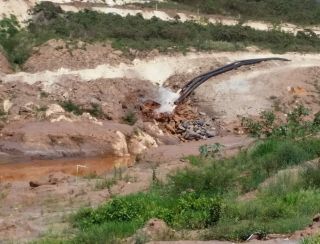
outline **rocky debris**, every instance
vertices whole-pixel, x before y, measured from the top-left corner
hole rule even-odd
[[[154,148],[158,147],[156,140],[152,137],[139,129],[135,129],[134,133],[133,131],[133,135],[130,139],[128,144],[129,152],[134,155],[138,155],[150,148]]]
[[[143,130],[147,133],[152,136],[164,136],[164,134],[163,130],[160,129],[157,121],[154,120],[153,122],[144,122],[143,125]]]
[[[26,103],[23,107],[22,105],[19,109],[19,113],[18,114],[23,116],[27,118],[28,117],[35,115],[36,111],[36,110],[40,107],[32,102],[30,102]]]
[[[50,120],[50,122],[54,123],[63,121],[67,122],[71,122],[75,121],[74,119],[67,117],[64,115],[59,115],[59,116]]]
[[[199,113],[198,111],[188,104],[180,104],[177,106],[172,114],[164,113],[157,113],[156,111],[160,106],[160,104],[151,100],[149,100],[144,102],[141,106],[141,111],[143,115],[145,120],[154,120],[158,122],[160,127],[164,129],[167,132],[173,135],[176,135],[183,141],[206,139],[214,137],[218,134],[214,124],[214,121],[208,117],[205,113],[201,112]]]
[[[49,105],[45,113],[46,118],[54,116],[58,114],[63,114],[65,111],[60,105],[56,104],[53,104]]]
[[[81,116],[82,119],[86,120],[101,126],[103,125],[103,122],[98,120],[98,119],[94,117],[89,113],[83,113]]]
[[[217,135],[216,129],[213,126],[211,121],[210,120],[200,119],[196,119],[198,120],[188,121],[184,121],[179,124],[177,129],[177,133],[182,135],[181,136],[186,140],[193,140],[206,139],[214,137]]]

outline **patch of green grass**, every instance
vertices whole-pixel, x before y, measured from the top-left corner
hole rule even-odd
[[[73,221],[74,225],[83,230],[85,230],[93,225],[100,225],[104,223],[117,221],[122,222],[139,222],[141,225],[151,218],[159,218],[164,220],[170,225],[178,229],[184,228],[191,229],[203,228],[214,225],[219,220],[220,214],[220,206],[219,199],[211,198],[203,196],[199,196],[194,193],[186,193],[177,198],[173,196],[164,195],[160,195],[154,192],[148,193],[141,193],[125,197],[118,197],[96,209],[83,209],[76,215],[74,217]]]
[[[84,111],[90,114],[92,116],[98,118],[103,118],[105,117],[101,107],[100,105],[95,103],[91,103],[91,108],[90,108]]]
[[[251,118],[243,117],[241,122],[246,131],[255,137],[273,137],[277,138],[282,137],[289,137],[296,138],[303,137],[314,134],[320,130],[319,115],[318,113],[314,115],[313,120],[306,119],[310,112],[307,108],[302,105],[298,105],[298,106],[288,113],[288,115],[285,121],[279,118],[271,111],[265,111],[261,113],[259,120],[255,120]]]
[[[100,225],[93,225],[84,231],[80,231],[78,234],[70,243],[79,244],[77,243],[89,244],[96,243],[94,244],[116,243],[120,243],[121,239],[128,237],[134,234],[136,230],[142,226],[141,222],[137,222],[131,221],[133,222],[105,222]]]
[[[87,108],[85,109],[81,106],[77,104],[70,100],[65,100],[67,101],[60,101],[59,103],[62,108],[66,111],[74,114],[80,116],[78,115],[82,115],[84,113],[88,113],[92,116],[97,118],[101,118],[101,119],[105,118],[104,114],[100,105],[95,103],[91,103],[91,108]]]
[[[66,111],[72,113],[74,113],[76,115],[80,115],[84,112],[83,111],[81,107],[70,100],[66,100],[68,101],[63,101],[59,102],[60,106]]]
[[[311,237],[306,238],[302,239],[300,243],[303,244],[320,244],[320,237],[318,234],[317,236]]]
[[[123,122],[129,125],[134,125],[137,121],[138,120],[136,114],[134,112],[130,111],[128,112],[127,112],[123,118],[122,117]]]

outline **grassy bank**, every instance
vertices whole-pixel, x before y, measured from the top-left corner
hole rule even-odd
[[[57,7],[52,7],[49,3],[38,5],[34,11],[35,19],[28,24],[26,28],[21,28],[14,18],[8,18],[0,21],[0,43],[12,63],[19,65],[23,64],[33,51],[33,47],[37,46],[51,39],[63,39],[72,41],[81,40],[87,42],[100,42],[111,41],[114,47],[125,50],[131,48],[139,50],[147,50],[158,49],[161,51],[180,51],[185,52],[191,47],[201,50],[210,50],[231,51],[240,50],[248,46],[254,45],[264,49],[269,49],[278,53],[290,51],[305,52],[318,52],[320,49],[320,39],[313,32],[299,32],[295,37],[295,35],[275,30],[267,31],[260,31],[239,25],[235,26],[213,25],[214,24],[202,25],[192,22],[187,22],[183,23],[176,21],[170,22],[164,21],[154,18],[150,20],[146,20],[139,16],[132,16],[122,17],[117,15],[100,13],[92,11],[84,11],[76,13],[68,12],[64,12]]]
[[[90,208],[82,209],[73,217],[72,222],[76,230],[75,237],[61,242],[62,243],[112,243],[118,240],[132,235],[151,218],[161,218],[171,227],[176,230],[188,230],[207,229],[201,239],[211,239],[243,241],[253,233],[263,236],[269,233],[289,233],[307,226],[314,215],[320,211],[319,203],[320,199],[320,165],[302,167],[299,173],[292,175],[290,171],[279,174],[279,170],[289,169],[298,165],[302,165],[306,161],[320,156],[320,140],[311,138],[298,141],[286,138],[281,140],[269,139],[262,141],[231,159],[193,158],[193,167],[183,170],[172,176],[167,184],[156,182],[149,192],[114,198],[109,202],[95,209]],[[255,190],[255,197],[240,201],[238,197]],[[271,177],[269,183],[262,186],[262,182]]]
[[[320,3],[315,0],[307,0],[303,1],[299,0],[267,0],[263,1],[255,0],[227,0],[229,1],[221,0],[174,0],[170,1],[180,4],[182,9],[186,9],[186,6],[195,12],[199,9],[203,13],[225,15],[235,17],[239,17],[243,19],[260,20],[264,20],[279,23],[284,22],[288,22],[303,25],[315,25],[320,23]],[[170,7],[175,6],[171,3],[165,3]],[[179,8],[179,4],[174,7]]]
[[[312,222],[312,217],[320,211],[320,161],[306,162],[320,157],[320,139],[316,136],[320,129],[319,116],[315,115],[313,120],[308,122],[305,119],[308,113],[306,108],[299,106],[287,115],[287,120],[277,124],[278,119],[270,112],[262,112],[262,117],[253,128],[260,127],[259,134],[263,139],[258,140],[254,145],[231,158],[218,158],[215,150],[209,153],[203,147],[199,148],[201,155],[189,157],[190,167],[179,171],[170,176],[168,182],[164,183],[159,182],[155,172],[153,186],[146,192],[120,197],[115,197],[110,201],[96,208],[84,208],[73,215],[70,221],[74,228],[73,234],[63,239],[47,237],[43,243],[113,243],[133,235],[139,229],[151,218],[158,218],[164,220],[174,231],[185,230],[205,230],[197,239],[243,241],[254,233],[262,238],[269,233],[291,233],[306,227]],[[317,238],[304,240],[307,243],[316,243]],[[165,239],[175,238],[168,234]],[[289,132],[279,134],[279,130]],[[137,243],[143,243],[137,239]]]

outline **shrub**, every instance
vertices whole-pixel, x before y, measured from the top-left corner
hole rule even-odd
[[[80,106],[76,104],[70,100],[66,100],[68,101],[62,101],[58,103],[60,104],[62,108],[63,107],[65,111],[72,113],[74,113],[76,115],[80,115],[84,112],[83,111]]]
[[[305,166],[305,168],[302,172],[302,177],[306,188],[319,188],[320,186],[320,164],[319,162],[315,164],[317,165],[309,165]]]
[[[131,111],[127,112],[123,118],[122,118],[124,123],[128,124],[129,125],[134,125],[137,121],[138,120],[135,113]]]

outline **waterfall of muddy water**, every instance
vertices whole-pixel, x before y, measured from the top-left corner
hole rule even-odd
[[[48,177],[51,173],[61,172],[68,175],[79,176],[84,176],[94,174],[98,175],[102,175],[111,171],[116,168],[127,168],[133,164],[133,159],[129,157],[93,157],[91,158],[77,158],[67,159],[45,160],[34,160],[27,162],[22,162],[8,163],[0,164],[0,181],[25,181],[36,180]],[[77,165],[82,165],[86,167],[79,167],[77,173]]]
[[[176,106],[174,103],[179,97],[179,91],[175,93],[168,88],[162,87],[160,87],[159,90],[159,96],[157,102],[162,105],[155,111],[158,113],[172,113]]]

